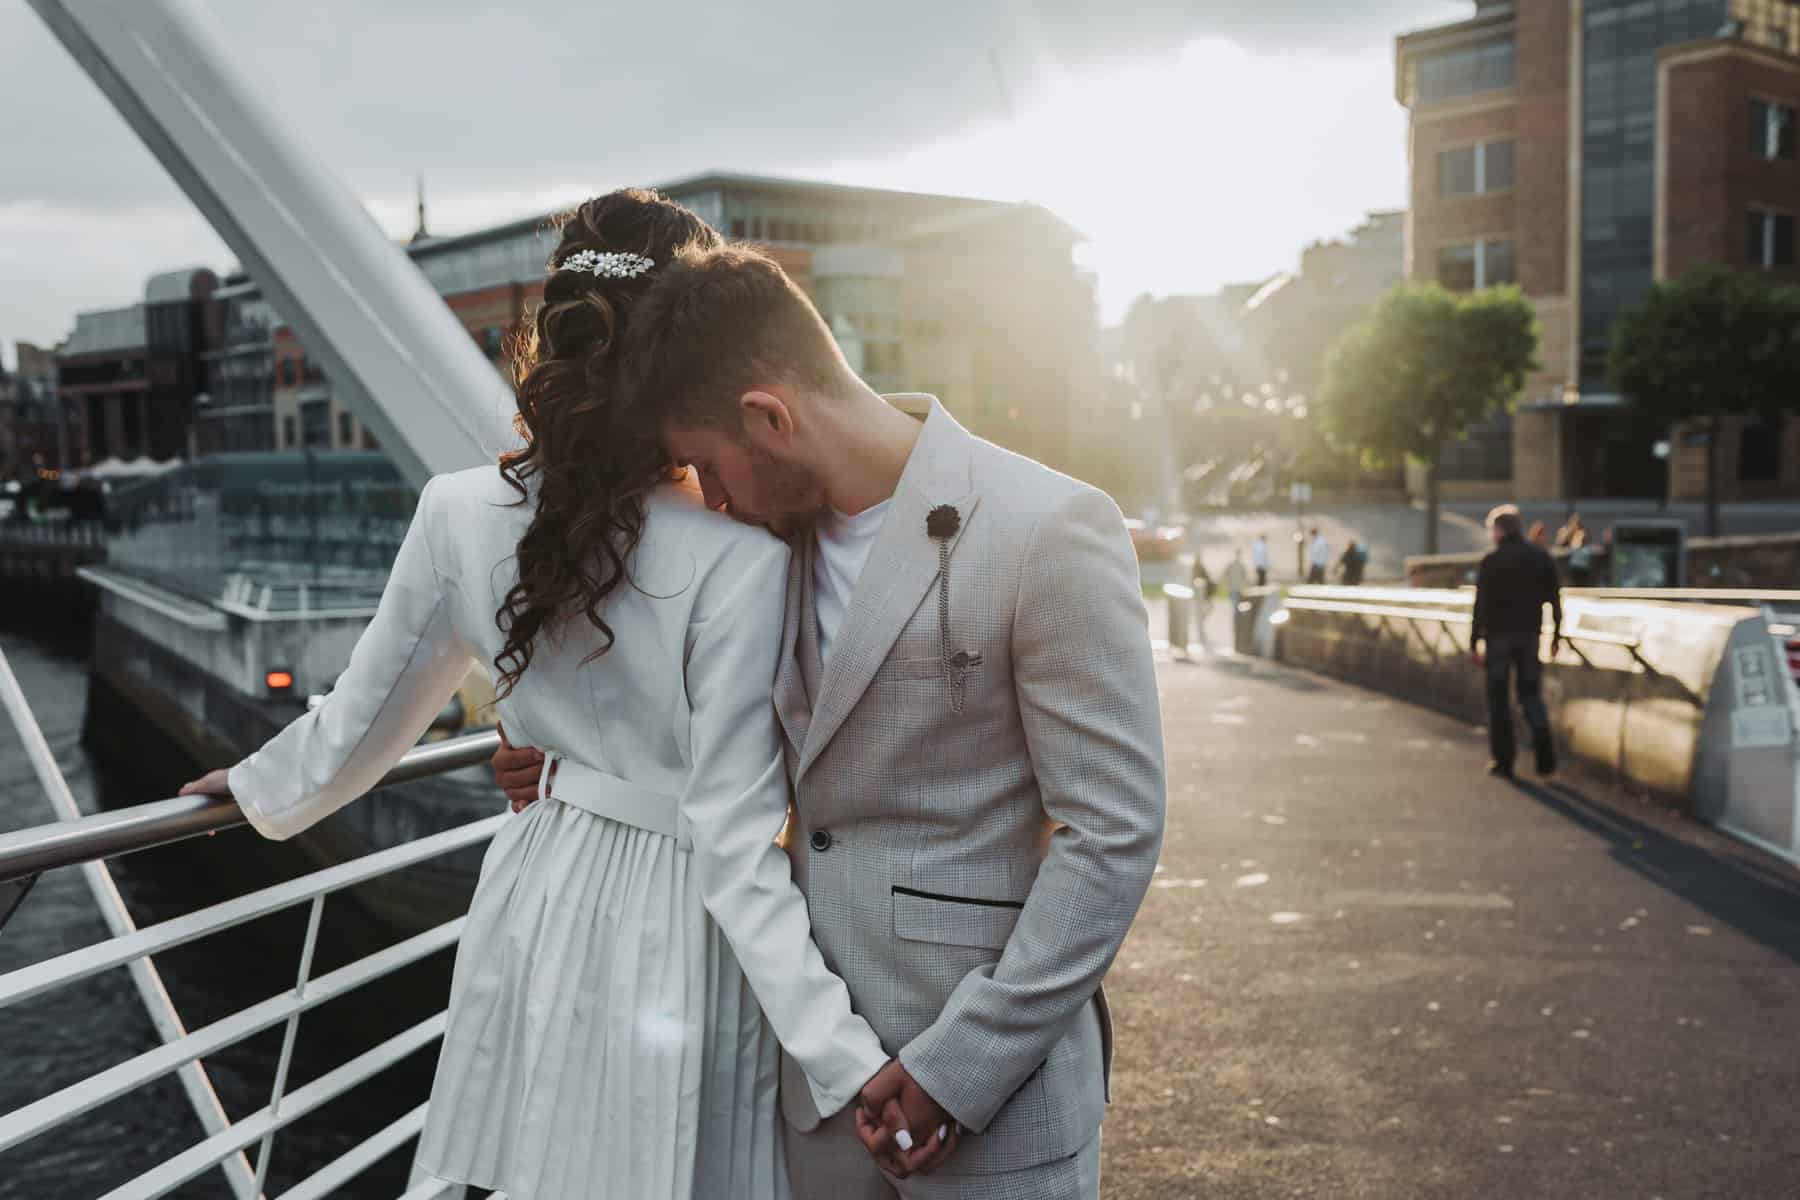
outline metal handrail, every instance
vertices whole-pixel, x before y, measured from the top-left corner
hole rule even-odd
[[[105,859],[213,833],[247,823],[239,806],[227,796],[185,796],[0,834],[0,885],[62,867]],[[499,733],[488,731],[415,747],[381,778],[376,789],[487,761],[499,746]]]
[[[125,928],[102,942],[0,975],[0,1010],[120,966],[147,968],[152,955],[299,905],[311,906],[294,987],[192,1031],[175,1029],[163,1044],[0,1116],[0,1151],[33,1139],[171,1072],[192,1072],[201,1059],[280,1024],[286,1031],[268,1105],[246,1116],[207,1123],[207,1137],[108,1193],[105,1200],[147,1200],[169,1194],[206,1171],[225,1167],[240,1195],[260,1196],[277,1133],[442,1036],[447,1014],[442,1010],[301,1087],[287,1087],[288,1068],[302,1014],[458,942],[467,918],[459,917],[315,978],[311,966],[325,900],[346,888],[491,839],[508,818],[501,812],[140,929]],[[0,861],[11,872],[85,863],[88,871],[103,871],[97,860],[243,824],[241,809],[226,797],[184,797],[22,831],[0,837]],[[303,1179],[285,1195],[304,1198],[330,1195],[393,1150],[419,1135],[427,1109],[422,1104]],[[500,744],[496,731],[414,748],[376,786],[387,786],[481,762]],[[460,1186],[423,1176],[415,1167],[408,1197],[461,1195]],[[247,1177],[246,1151],[257,1146],[254,1182]]]

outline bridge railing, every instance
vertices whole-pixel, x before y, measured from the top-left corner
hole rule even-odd
[[[262,1196],[274,1143],[279,1132],[441,1037],[447,1016],[442,1010],[301,1087],[288,1089],[288,1073],[302,1015],[458,943],[466,918],[458,917],[316,977],[311,966],[326,900],[347,888],[489,840],[505,821],[504,813],[327,868],[141,929],[114,922],[115,937],[0,975],[0,1010],[121,966],[155,975],[150,956],[297,906],[308,905],[308,924],[298,952],[295,986],[189,1032],[172,1013],[151,1008],[163,1044],[0,1116],[0,1152],[48,1134],[99,1106],[174,1072],[200,1072],[199,1060],[280,1024],[285,1031],[268,1104],[237,1121],[223,1119],[222,1109],[194,1100],[208,1137],[107,1193],[107,1200],[166,1196],[207,1171],[223,1168],[236,1195],[247,1200]],[[0,930],[42,872],[72,866],[104,873],[100,863],[120,855],[205,835],[245,823],[236,802],[222,797],[183,797],[0,835]],[[331,1194],[420,1133],[427,1109],[423,1103],[284,1192],[282,1200],[309,1200]],[[498,747],[498,735],[489,731],[416,748],[377,785],[386,786],[480,763]],[[416,1175],[404,1200],[460,1194],[456,1186]],[[252,1143],[258,1147],[253,1169],[244,1155]]]

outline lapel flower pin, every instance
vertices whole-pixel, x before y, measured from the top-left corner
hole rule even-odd
[[[927,513],[926,526],[928,535],[939,544],[939,603],[940,647],[947,684],[950,688],[952,712],[962,712],[967,676],[983,663],[981,653],[963,650],[952,656],[949,650],[950,601],[949,570],[950,542],[960,532],[962,517],[956,506],[941,503]]]

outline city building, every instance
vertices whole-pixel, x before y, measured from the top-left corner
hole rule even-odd
[[[69,458],[69,466],[86,466],[107,458],[165,460],[187,456],[201,382],[207,374],[202,352],[216,338],[214,294],[218,280],[211,270],[192,268],[155,275],[147,282],[144,301],[126,307],[78,313],[75,328],[57,353],[57,392],[82,433]]]
[[[1084,471],[1074,427],[1099,380],[1093,283],[1072,261],[1078,233],[1038,206],[737,175],[711,174],[667,185],[663,190],[733,239],[761,245],[812,295],[855,369],[880,391],[931,390],[974,432],[1066,470]],[[220,337],[203,355],[209,381],[197,424],[196,450],[372,447],[375,441],[333,397],[329,381],[250,280],[236,274],[213,294]],[[419,227],[406,250],[497,369],[506,367],[509,337],[541,295],[545,266],[556,241],[550,213],[453,236],[428,235],[421,201]]]
[[[54,472],[66,461],[73,433],[61,420],[61,407],[57,398],[55,352],[24,341],[15,343],[16,365],[10,376],[0,370],[0,477],[24,478],[42,472]]]
[[[1704,450],[1692,435],[1677,435],[1667,479],[1654,447],[1670,433],[1636,418],[1607,382],[1606,361],[1614,321],[1655,282],[1708,262],[1796,277],[1795,221],[1800,212],[1800,166],[1795,157],[1795,113],[1800,107],[1800,3],[1787,0],[1479,0],[1469,20],[1401,36],[1396,51],[1396,95],[1410,111],[1411,214],[1406,247],[1408,277],[1459,289],[1516,283],[1535,304],[1542,326],[1540,366],[1513,416],[1482,431],[1445,471],[1445,496],[1514,496],[1532,499],[1702,493],[1705,486]],[[1790,421],[1782,436],[1732,423],[1721,459],[1724,495],[1800,494],[1800,427]]]

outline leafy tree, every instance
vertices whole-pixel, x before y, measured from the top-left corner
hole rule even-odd
[[[1615,324],[1608,368],[1615,386],[1661,427],[1692,421],[1704,427],[1707,443],[1707,532],[1716,535],[1719,529],[1719,447],[1721,418],[1726,415],[1754,415],[1777,422],[1800,403],[1800,288],[1777,285],[1765,275],[1706,266],[1672,281],[1657,283],[1640,304],[1624,312]]]
[[[1496,287],[1458,297],[1435,285],[1401,284],[1382,298],[1366,321],[1350,329],[1328,358],[1320,417],[1328,433],[1341,444],[1357,449],[1370,466],[1389,466],[1405,455],[1421,461],[1427,469],[1426,550],[1438,552],[1439,498],[1438,463],[1447,444],[1463,437],[1471,424],[1515,401],[1535,363],[1539,329],[1533,307],[1515,287]]]

